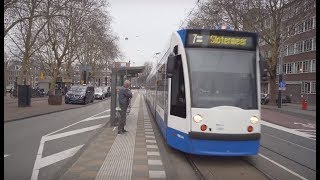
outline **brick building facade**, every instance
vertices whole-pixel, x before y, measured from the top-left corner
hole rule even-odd
[[[306,99],[309,104],[316,105],[316,11],[315,0],[313,6],[307,5],[308,9],[307,13],[303,6],[298,9],[307,15],[303,19],[298,21],[294,21],[294,29],[287,40],[283,44],[284,49],[283,56],[283,64],[282,69],[283,75],[283,79],[286,83],[286,90],[282,94],[291,98],[292,103],[301,103],[302,97]],[[271,56],[271,47],[262,41],[260,41],[259,45],[261,54],[267,58]],[[268,81],[263,81],[261,89],[263,93],[270,93],[270,85]],[[278,64],[277,71],[278,75],[280,71],[280,66]]]

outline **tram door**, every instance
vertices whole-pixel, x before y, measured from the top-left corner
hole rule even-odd
[[[170,115],[177,116],[177,117],[186,118],[186,104],[185,87],[185,83],[183,74],[183,70],[181,56],[176,56],[175,70],[171,79],[171,96],[170,111]]]

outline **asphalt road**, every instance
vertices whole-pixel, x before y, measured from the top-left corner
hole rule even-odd
[[[273,179],[291,179],[316,180],[316,142],[314,139],[301,136],[299,133],[286,128],[274,126],[269,124],[266,125],[263,125],[261,130],[262,134],[260,150],[259,154],[256,156],[248,157],[247,160],[257,168]]]
[[[68,110],[56,113],[29,118],[22,120],[10,122],[4,124],[4,179],[9,180],[9,179],[16,180],[30,179],[34,172],[33,179],[51,179],[61,170],[77,151],[81,149],[99,129],[109,121],[110,99],[98,103],[75,109]],[[95,117],[90,117],[95,115]]]

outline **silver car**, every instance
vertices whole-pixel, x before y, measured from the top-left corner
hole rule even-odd
[[[96,89],[95,87],[95,91],[94,95],[95,99],[104,99],[105,97],[104,92],[103,94],[103,89],[101,87],[97,87]]]

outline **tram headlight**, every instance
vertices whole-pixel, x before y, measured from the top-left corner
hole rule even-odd
[[[202,116],[198,114],[193,117],[194,122],[199,123],[203,120]]]
[[[250,118],[250,120],[252,124],[256,124],[259,120],[256,116],[254,116]]]

